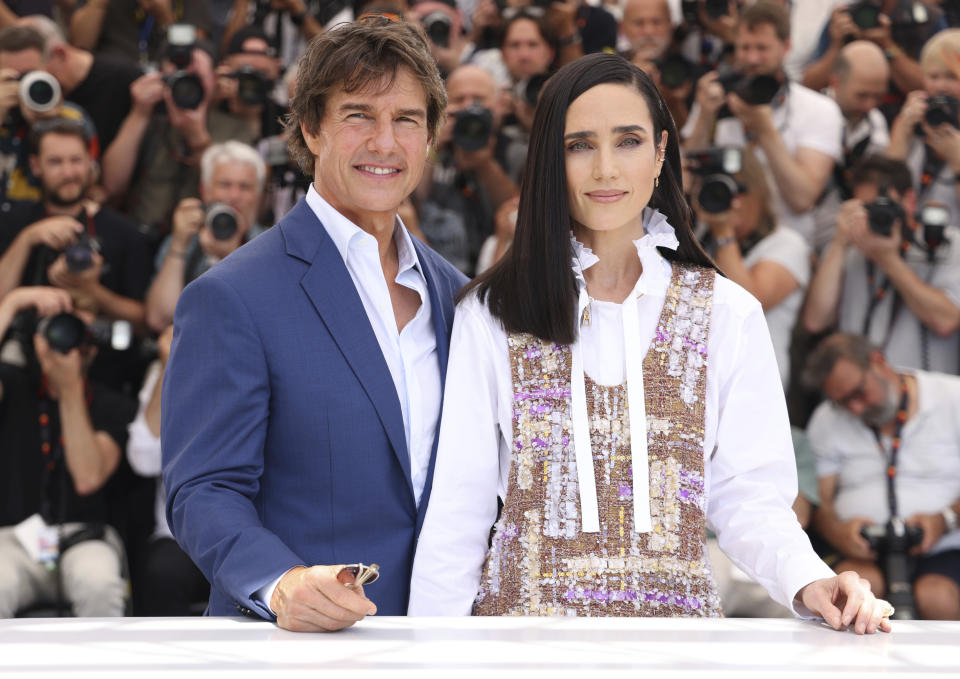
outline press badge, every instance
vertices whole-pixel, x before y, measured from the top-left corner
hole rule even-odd
[[[58,545],[59,539],[57,528],[46,524],[39,514],[33,514],[14,528],[14,534],[30,557],[34,560],[52,567],[57,559],[59,551]]]

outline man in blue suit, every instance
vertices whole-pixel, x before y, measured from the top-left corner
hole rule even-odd
[[[177,305],[173,345],[163,385],[162,443],[168,519],[175,537],[212,583],[209,615],[257,614],[292,630],[336,630],[353,624],[368,614],[404,615],[412,559],[431,484],[454,295],[466,279],[430,249],[411,238],[397,217],[397,207],[416,187],[445,111],[445,91],[421,29],[382,17],[366,17],[314,39],[301,61],[289,121],[291,154],[314,180],[308,194],[276,226],[231,255],[185,289]],[[378,562],[381,580],[366,589],[346,587],[337,577],[343,564]]]

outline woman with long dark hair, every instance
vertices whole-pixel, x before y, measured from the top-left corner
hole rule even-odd
[[[836,576],[816,557],[790,509],[796,490],[795,468],[782,388],[760,303],[719,274],[693,237],[691,213],[683,198],[676,128],[651,78],[620,57],[596,53],[565,66],[546,84],[536,113],[513,247],[496,267],[463,290],[454,325],[433,488],[414,563],[410,615],[721,615],[704,545],[707,521],[716,530],[721,546],[741,568],[759,580],[777,600],[802,615],[823,615],[835,628],[854,621],[858,632],[886,629],[885,608],[853,572]]]

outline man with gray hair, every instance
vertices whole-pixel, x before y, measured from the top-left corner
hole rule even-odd
[[[161,245],[156,261],[157,274],[146,296],[147,323],[150,328],[159,333],[172,323],[176,303],[184,287],[216,263],[265,230],[257,221],[257,214],[264,188],[266,173],[265,163],[254,148],[233,140],[208,147],[201,158],[201,181],[200,198],[185,198],[178,203],[173,215],[171,233]]]
[[[886,595],[888,574],[878,564],[878,554],[861,531],[871,526],[881,530],[891,521],[903,520],[906,525],[922,529],[922,540],[909,551],[916,560],[908,576],[912,582],[917,614],[923,619],[960,619],[960,533],[957,516],[960,511],[960,377],[938,373],[897,370],[890,366],[881,350],[863,336],[837,333],[826,338],[809,357],[803,379],[809,387],[821,390],[829,400],[818,406],[807,429],[816,460],[820,501],[812,525],[838,553],[825,558],[837,572],[854,570],[871,583],[871,591],[881,597]]]

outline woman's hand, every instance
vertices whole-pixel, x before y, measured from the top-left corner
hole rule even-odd
[[[888,617],[892,612],[892,607],[885,601],[879,600],[871,593],[868,581],[862,578],[855,571],[846,571],[836,576],[815,581],[802,588],[796,597],[813,613],[821,617],[834,629],[839,630],[853,624],[856,634],[871,634],[879,630],[890,632],[891,626]]]

